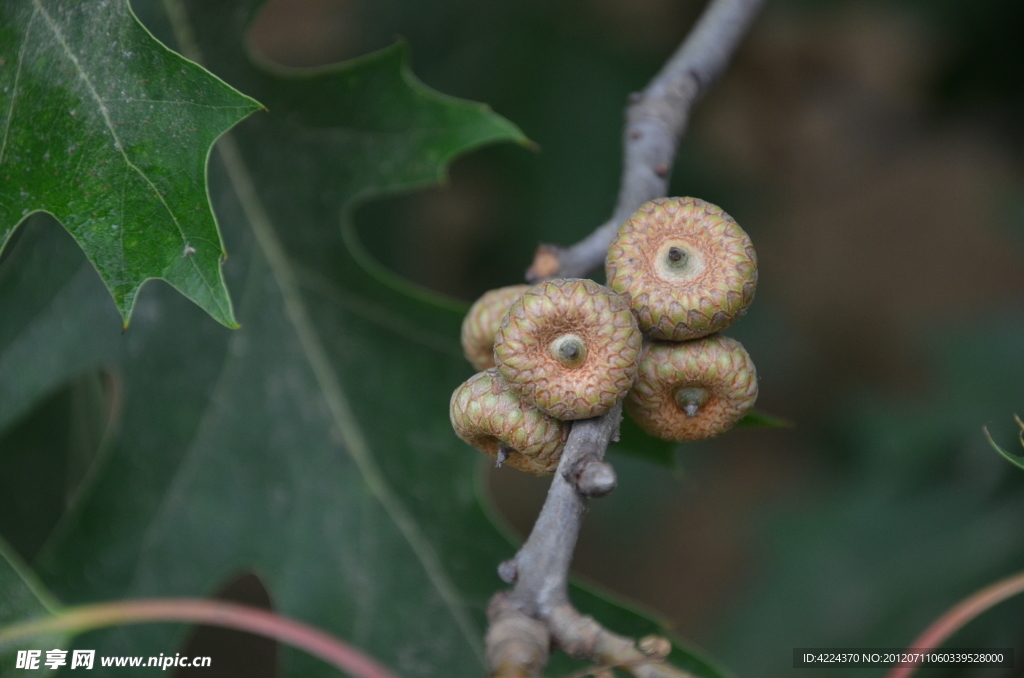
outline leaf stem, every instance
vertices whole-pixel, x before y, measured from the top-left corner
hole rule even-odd
[[[0,647],[21,639],[48,633],[67,632],[78,633],[104,627],[140,623],[163,622],[183,622],[216,626],[240,630],[271,638],[305,651],[357,678],[396,678],[395,674],[356,648],[309,625],[260,609],[222,601],[183,598],[179,599],[143,599],[86,605],[63,609],[54,616],[23,622],[0,628]]]
[[[976,592],[946,612],[913,641],[910,647],[916,650],[925,651],[933,649],[940,645],[958,630],[984,612],[998,604],[1016,595],[1024,592],[1024,572],[1020,572],[997,582]],[[907,678],[914,673],[919,664],[915,662],[895,666],[886,678]]]

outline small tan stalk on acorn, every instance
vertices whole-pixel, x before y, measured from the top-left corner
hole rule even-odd
[[[472,305],[461,326],[461,342],[465,357],[478,370],[484,370],[495,366],[493,355],[494,339],[501,322],[513,302],[529,289],[529,285],[522,284],[504,287],[486,292]]]
[[[750,411],[756,399],[758,390],[756,372],[750,356],[738,341],[718,334],[685,342],[653,342],[645,348],[637,380],[626,401],[626,409],[639,426],[652,436],[676,442],[694,441],[716,436],[731,428]]]
[[[569,432],[568,425],[524,401],[511,390],[494,368],[475,375],[455,390],[450,403],[450,416],[453,427],[459,438],[501,462],[536,475],[550,474],[555,471]]]
[[[636,315],[641,329],[652,338],[679,341],[705,336],[721,330],[733,323],[752,302],[757,282],[756,254],[749,238],[730,216],[716,206],[695,198],[662,198],[645,203],[620,229],[608,252],[606,263],[608,286],[623,295]]]
[[[512,304],[496,335],[494,351],[497,368],[509,385],[519,396],[559,419],[572,420],[603,415],[624,398],[635,377],[642,338],[635,319],[621,297],[605,287],[586,279],[556,279],[533,287]]]

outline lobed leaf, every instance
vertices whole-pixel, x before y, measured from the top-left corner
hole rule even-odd
[[[35,0],[0,4],[0,252],[10,240],[18,224],[34,212],[45,211],[57,217],[77,241],[106,284],[127,326],[140,287],[149,279],[163,278],[226,326],[236,326],[220,267],[226,255],[206,193],[206,165],[212,143],[229,127],[259,108],[259,104],[157,42],[135,17],[125,0],[81,3],[74,0]]]

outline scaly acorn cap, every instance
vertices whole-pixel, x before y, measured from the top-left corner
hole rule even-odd
[[[756,254],[748,236],[730,216],[716,206],[694,197],[656,199],[644,204],[620,229],[609,249],[606,264],[608,286],[625,297],[637,318],[641,329],[654,339],[681,341],[708,335],[723,329],[738,319],[752,302],[757,282]]]
[[[508,386],[494,368],[475,375],[456,389],[450,403],[450,416],[452,425],[459,438],[503,463],[535,475],[549,475],[556,470],[569,433],[569,425],[549,415],[519,398]]]
[[[635,377],[642,338],[634,317],[621,297],[605,287],[586,279],[557,279],[537,284],[512,304],[495,337],[494,355],[498,370],[509,385],[520,397],[559,419],[570,420],[599,416],[607,412],[626,395]]]
[[[680,343],[653,341],[647,346],[641,359],[638,377],[626,400],[625,409],[644,431],[657,438],[677,442],[695,441],[719,435],[735,425],[753,407],[758,391],[755,367],[748,353],[738,341],[718,334]]]
[[[529,285],[521,284],[491,290],[482,295],[471,307],[462,324],[461,331],[461,342],[466,359],[478,370],[485,370],[495,366],[493,355],[494,339],[501,322],[513,302],[531,287]]]

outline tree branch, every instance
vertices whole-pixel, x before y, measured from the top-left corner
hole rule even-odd
[[[644,91],[633,95],[625,114],[623,174],[617,204],[609,220],[575,245],[565,248],[553,245],[540,245],[526,277],[531,283],[554,277],[582,277],[603,264],[610,244],[622,223],[647,201],[667,195],[669,180],[679,142],[685,132],[693,106],[720,77],[764,0],[712,0],[686,39]]]
[[[557,607],[570,604],[566,585],[572,557],[588,498],[577,490],[576,484],[582,473],[597,464],[606,465],[601,461],[609,443],[617,437],[622,409],[621,404],[602,417],[575,421],[548,493],[544,506],[526,542],[510,563],[504,564],[503,571],[516,585],[508,597],[520,610],[530,616],[545,619],[549,618]]]
[[[617,439],[622,413],[621,403],[602,417],[575,421],[544,505],[526,542],[514,558],[499,565],[499,576],[515,588],[495,595],[488,609],[487,658],[491,678],[533,678],[542,676],[552,645],[571,655],[605,668],[620,667],[638,678],[685,678],[690,675],[663,662],[671,649],[669,641],[652,635],[638,643],[604,629],[597,621],[576,611],[568,597],[569,568],[588,500],[611,492],[617,484],[613,468],[602,459],[609,443]],[[620,225],[644,203],[667,194],[670,171],[693,106],[721,74],[764,0],[712,0],[683,44],[643,92],[632,96],[626,114],[623,175],[617,203],[610,219],[578,244],[565,248],[542,244],[526,277],[531,283],[553,277],[582,277],[604,262],[607,250]]]

